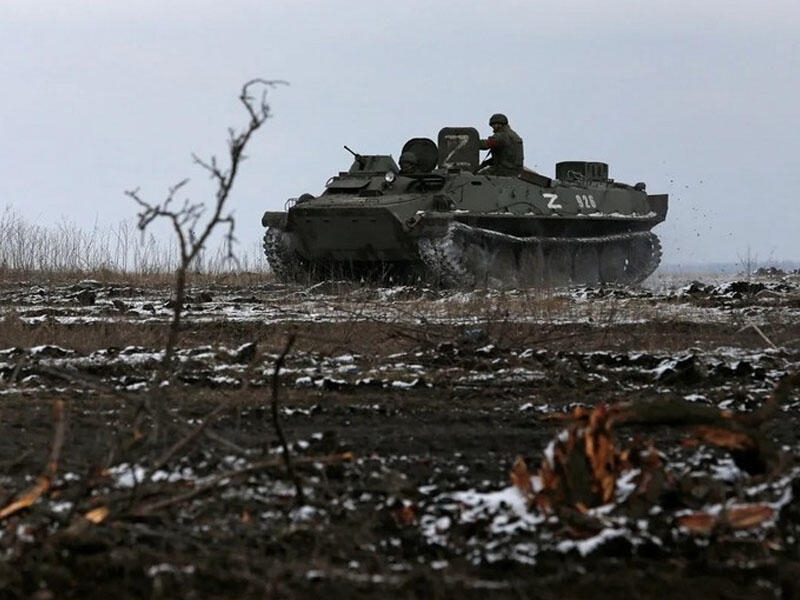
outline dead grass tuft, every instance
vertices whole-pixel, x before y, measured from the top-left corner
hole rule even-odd
[[[174,281],[180,259],[171,233],[142,235],[132,220],[122,221],[115,226],[96,227],[89,231],[84,230],[74,223],[66,222],[51,226],[29,223],[9,205],[0,214],[0,282],[69,282],[78,279],[94,279],[105,283],[123,280],[129,283],[141,281],[162,284]],[[245,247],[236,248],[236,261],[231,260],[227,248],[210,246],[198,255],[186,273],[193,277],[212,277],[265,276],[269,271],[259,241]]]

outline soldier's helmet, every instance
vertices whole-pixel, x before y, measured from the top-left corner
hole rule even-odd
[[[402,170],[405,170],[416,167],[418,163],[417,155],[410,151],[406,151],[401,154],[399,158],[399,163]]]
[[[496,124],[508,125],[509,122],[507,116],[501,113],[497,113],[492,115],[489,121],[489,126]]]

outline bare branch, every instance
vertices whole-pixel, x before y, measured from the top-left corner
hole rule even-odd
[[[45,493],[50,489],[57,473],[61,453],[65,438],[67,419],[65,404],[65,400],[59,399],[54,402],[53,413],[55,424],[50,456],[43,472],[32,487],[10,504],[0,510],[0,519],[4,519],[17,512],[32,505]]]
[[[150,469],[150,473],[157,471],[168,463],[177,453],[200,437],[209,425],[217,419],[227,407],[227,402],[221,402],[216,408],[207,415],[195,429],[168,449],[162,456],[153,463]]]
[[[269,105],[266,101],[267,90],[283,82],[254,79],[245,83],[240,94],[240,99],[249,116],[249,122],[240,133],[229,127],[229,164],[227,168],[222,168],[214,155],[207,161],[192,153],[193,162],[208,172],[217,187],[214,204],[207,215],[205,205],[186,200],[180,209],[171,208],[176,195],[187,183],[187,178],[169,188],[166,198],[159,204],[151,204],[141,198],[138,188],[125,193],[141,207],[138,226],[143,232],[155,219],[163,218],[170,222],[178,240],[181,261],[176,274],[176,280],[173,317],[163,362],[165,369],[170,366],[177,339],[185,294],[186,272],[205,246],[212,232],[219,226],[226,226],[225,243],[228,257],[235,260],[233,247],[235,242],[234,232],[235,222],[232,213],[223,213],[241,163],[244,158],[244,150],[252,135],[270,115]],[[255,100],[251,90],[261,86],[260,102]]]
[[[284,461],[288,477],[294,482],[296,491],[296,497],[298,504],[304,504],[304,495],[302,487],[302,483],[294,470],[290,450],[282,429],[279,418],[278,405],[279,381],[279,375],[285,359],[296,339],[296,335],[292,334],[288,339],[284,348],[275,363],[272,379],[271,388],[271,410],[272,422],[282,448]]]

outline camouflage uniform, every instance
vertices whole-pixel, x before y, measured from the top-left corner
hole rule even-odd
[[[506,118],[501,115],[494,115],[490,123],[497,122],[501,124],[500,128],[492,135],[488,139],[480,140],[480,150],[491,150],[492,156],[487,162],[490,166],[487,173],[495,175],[506,175],[515,176],[522,172],[524,155],[523,148],[523,142],[519,135],[511,129]],[[502,117],[502,121],[495,121],[495,117]]]

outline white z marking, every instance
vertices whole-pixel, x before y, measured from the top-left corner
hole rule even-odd
[[[552,210],[558,210],[563,209],[563,205],[556,202],[558,195],[553,193],[543,193],[543,197],[548,200],[547,207]]]
[[[450,151],[443,162],[446,164],[450,164],[453,156],[457,151],[466,146],[469,141],[469,135],[449,135],[447,138],[447,144]]]

